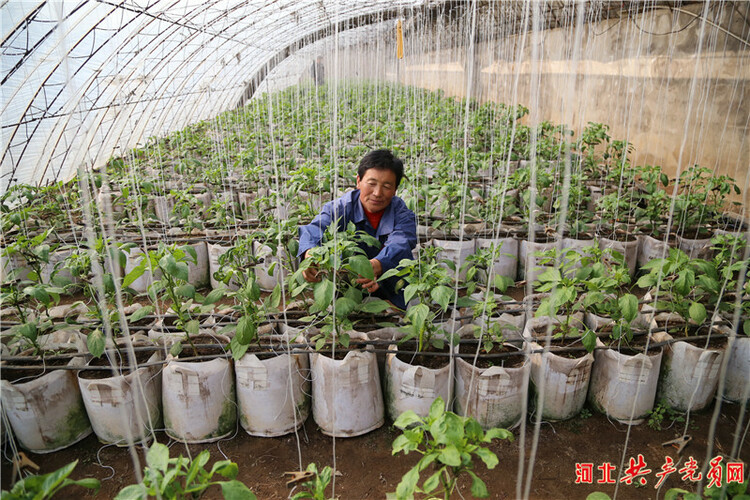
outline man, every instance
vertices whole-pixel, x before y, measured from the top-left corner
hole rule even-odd
[[[405,310],[403,291],[395,292],[395,286],[398,280],[395,276],[380,283],[376,280],[382,273],[397,266],[402,259],[412,259],[412,251],[417,242],[415,215],[395,193],[403,176],[403,163],[388,150],[382,149],[371,151],[361,159],[356,180],[356,189],[324,205],[319,215],[308,225],[299,227],[299,250],[298,257],[307,258],[307,251],[319,245],[326,229],[333,220],[340,217],[339,229],[344,230],[350,222],[363,231],[378,239],[382,243],[382,248],[363,247],[373,268],[375,279],[360,278],[356,280],[363,290],[390,301],[397,307]],[[318,282],[317,269],[311,267],[302,273],[307,282]]]

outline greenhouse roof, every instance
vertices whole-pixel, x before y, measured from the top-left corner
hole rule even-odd
[[[272,67],[301,47],[341,31],[402,16],[418,10],[463,7],[470,3],[429,0],[275,0],[255,1],[153,0],[36,2],[10,0],[0,6],[2,24],[2,172],[0,176],[0,194],[16,183],[42,184],[70,178],[80,168],[98,167],[114,154],[143,143],[148,137],[163,135],[242,104]],[[571,2],[544,2],[546,18],[554,23],[564,9],[570,10]],[[608,16],[623,10],[623,2],[601,3],[591,4]],[[518,2],[519,16],[528,4]]]

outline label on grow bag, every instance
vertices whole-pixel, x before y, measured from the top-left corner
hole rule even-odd
[[[170,385],[169,383],[170,390],[178,394],[182,393],[188,396],[200,396],[200,390],[199,375],[192,373],[188,373],[180,371],[175,373],[181,377],[170,377]]]
[[[502,376],[502,377],[485,378],[481,377],[479,378],[478,389],[478,394],[481,396],[496,395],[504,394],[511,385],[512,385],[509,377]]]
[[[635,383],[642,385],[647,382],[650,369],[646,368],[641,369],[642,364],[633,365],[627,364],[622,366],[618,378],[619,381],[627,384]]]
[[[352,387],[365,384],[370,381],[369,364],[360,362],[349,366],[348,375],[345,371],[341,374],[345,376],[342,376],[339,381],[342,387]]]
[[[121,388],[104,385],[90,387],[90,398],[92,403],[101,406],[114,406],[116,401],[121,401],[123,398],[123,394]]]
[[[10,391],[10,396],[11,406],[15,409],[19,411],[28,411],[29,409],[27,400],[25,396],[21,393],[17,391]]]
[[[696,365],[695,374],[697,381],[701,381],[705,380],[709,381],[715,379],[718,375],[720,367],[721,356],[704,353],[700,358]]]
[[[266,368],[261,365],[259,366],[246,367],[244,370],[238,370],[237,373],[238,382],[243,387],[255,390],[264,390],[268,389],[268,376]]]

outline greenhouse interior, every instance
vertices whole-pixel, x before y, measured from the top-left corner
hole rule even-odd
[[[2,2],[2,165],[0,173],[0,281],[2,500],[61,498],[373,499],[377,498],[614,499],[749,499],[750,419],[750,220],[747,213],[750,159],[750,4],[744,1],[454,0],[6,0]]]

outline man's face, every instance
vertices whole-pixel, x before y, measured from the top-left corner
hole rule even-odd
[[[357,177],[357,188],[360,189],[360,202],[365,209],[370,212],[378,212],[385,209],[390,203],[396,191],[396,174],[390,170],[383,170],[375,168],[370,168],[365,173],[363,178]]]

